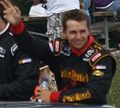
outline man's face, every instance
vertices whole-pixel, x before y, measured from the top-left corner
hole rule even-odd
[[[87,26],[87,22],[85,21],[80,21],[80,22],[73,20],[68,20],[66,24],[66,31],[63,32],[63,34],[70,44],[70,45],[79,50],[80,49],[84,47],[88,40],[88,37],[90,33],[88,27]]]

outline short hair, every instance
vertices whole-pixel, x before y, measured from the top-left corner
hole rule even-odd
[[[83,11],[79,9],[73,9],[75,10],[71,10],[64,13],[63,16],[62,23],[63,29],[65,32],[67,27],[66,26],[67,21],[69,20],[82,21],[86,21],[87,22],[87,26],[89,29],[89,18],[87,14]]]
[[[4,9],[2,5],[0,3],[0,15],[2,18],[3,14]]]

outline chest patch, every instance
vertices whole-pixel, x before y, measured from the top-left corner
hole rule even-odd
[[[5,57],[6,50],[2,47],[0,47],[0,57],[3,58]]]
[[[103,72],[99,70],[95,70],[92,74],[93,76],[100,77],[104,76],[104,72]]]
[[[10,51],[11,49],[11,54],[14,56],[15,53],[18,48],[18,46],[19,45],[15,44],[11,47]]]
[[[23,59],[18,62],[19,64],[23,64],[32,62],[32,59],[30,58],[27,58]]]
[[[83,61],[89,61],[90,57],[95,53],[95,50],[94,49],[90,49],[84,54]]]

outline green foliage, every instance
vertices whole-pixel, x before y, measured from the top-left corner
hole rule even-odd
[[[116,107],[120,108],[120,58],[118,58],[117,61],[117,70],[112,82],[112,83],[108,96],[108,104],[112,105]]]

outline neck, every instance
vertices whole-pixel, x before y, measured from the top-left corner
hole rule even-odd
[[[0,20],[0,32],[2,32],[5,28],[7,24],[6,23],[1,17]]]
[[[8,22],[7,24],[5,20],[4,22],[4,20],[0,18],[0,35],[4,34],[8,29],[10,24]]]

